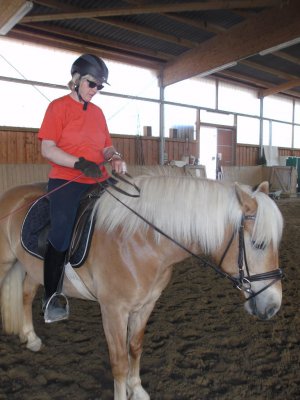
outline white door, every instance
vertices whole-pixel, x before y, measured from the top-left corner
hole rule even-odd
[[[200,164],[205,165],[207,178],[212,179],[216,179],[216,163],[217,141],[217,128],[209,127],[205,127],[201,126],[200,133]]]

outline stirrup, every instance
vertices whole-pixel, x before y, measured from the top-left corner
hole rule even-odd
[[[45,303],[43,306],[45,323],[50,323],[68,319],[69,315],[69,303],[67,298],[63,293],[59,293],[55,292]]]

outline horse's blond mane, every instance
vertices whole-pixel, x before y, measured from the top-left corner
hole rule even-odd
[[[241,220],[242,213],[233,184],[226,184],[215,181],[190,177],[158,176],[141,176],[134,179],[141,192],[140,198],[133,198],[118,193],[110,188],[111,193],[150,222],[181,243],[189,244],[197,242],[205,252],[211,252],[220,246],[224,238],[226,226],[231,225],[237,230]],[[149,226],[106,192],[94,208],[97,213],[96,229],[103,229],[111,232],[119,226],[124,234],[131,235],[138,229],[147,230]],[[277,245],[281,237],[282,223],[281,215],[276,206],[269,206],[273,201],[261,193],[252,193],[248,187],[247,192],[257,199],[259,208],[255,225],[255,241],[268,242],[272,240]],[[135,194],[134,189],[130,189],[129,185],[122,183],[118,187]]]

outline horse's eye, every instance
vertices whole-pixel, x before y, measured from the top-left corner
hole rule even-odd
[[[260,250],[264,250],[266,246],[264,242],[258,242],[252,241],[252,246],[256,249]]]

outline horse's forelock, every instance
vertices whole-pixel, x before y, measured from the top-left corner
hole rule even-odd
[[[112,192],[126,204],[149,221],[176,240],[186,244],[198,242],[204,251],[210,252],[217,248],[224,241],[225,228],[230,224],[236,228],[240,222],[241,211],[238,205],[233,185],[225,185],[218,182],[196,178],[187,177],[152,176],[135,178],[135,182],[141,189],[141,198],[133,198],[118,194],[111,189]],[[98,204],[96,228],[111,231],[118,226],[122,227],[124,234],[131,235],[138,229],[149,229],[148,225],[108,194],[105,194]],[[120,187],[125,190],[129,191],[129,186],[122,183]]]
[[[256,200],[258,205],[252,239],[257,245],[263,243],[267,245],[272,242],[277,249],[282,236],[283,226],[283,219],[281,214],[275,202],[268,196],[263,193],[259,192],[254,192],[253,196]]]

